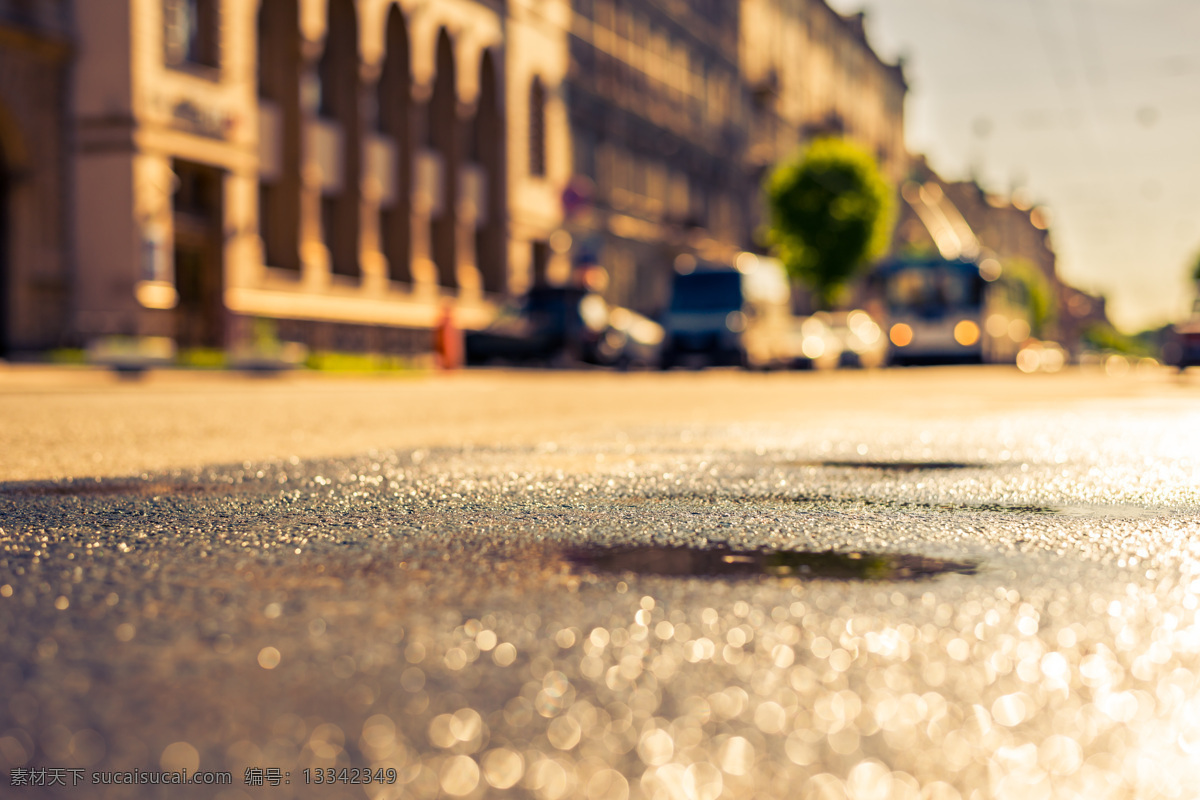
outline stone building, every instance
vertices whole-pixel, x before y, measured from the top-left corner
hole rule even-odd
[[[71,312],[69,238],[66,234],[68,194],[66,92],[71,45],[69,3],[0,0],[0,358],[14,352],[51,348],[62,343]]]
[[[824,134],[840,135],[859,144],[877,159],[885,176],[897,187],[908,171],[908,158],[904,140],[904,106],[907,90],[902,64],[887,63],[873,50],[865,34],[863,14],[842,16],[821,0],[740,0],[740,68],[751,97],[751,137],[748,148],[749,163],[761,174],[814,136]]]
[[[566,85],[576,176],[593,194],[568,220],[575,262],[598,260],[610,275],[609,298],[651,313],[665,303],[671,263],[683,251],[727,260],[740,249],[757,249],[756,233],[765,218],[759,189],[768,170],[818,134],[840,135],[859,143],[879,160],[886,176],[897,185],[908,169],[903,130],[906,87],[902,67],[882,61],[866,40],[862,15],[843,17],[821,0],[744,0],[740,2],[640,3],[627,0],[571,0],[570,73]]]
[[[862,13],[844,17],[822,0],[740,0],[740,68],[750,99],[746,159],[749,181],[754,188],[760,187],[772,168],[818,136],[839,136],[855,143],[875,158],[888,182],[897,189],[910,169],[904,138],[904,104],[908,89],[902,64],[885,62],[873,49],[866,36]],[[761,229],[768,217],[760,195],[748,197],[746,206],[753,230]],[[798,313],[809,313],[814,303],[806,287],[796,286],[792,304]]]
[[[278,320],[280,336],[328,349],[411,351],[427,349],[427,332],[446,301],[455,303],[463,324],[486,318],[491,299],[508,291],[506,140],[503,128],[504,13],[502,3],[483,0],[396,3],[385,0],[91,0],[75,4],[79,44],[72,108],[79,126],[74,165],[79,297],[75,329],[82,338],[108,334],[173,335],[181,346],[223,347],[245,340],[254,318]]]
[[[570,0],[508,0],[506,65],[509,196],[509,288],[513,294],[521,294],[537,283],[566,280],[569,268],[563,253],[555,253],[550,242],[561,242],[554,234],[563,228],[564,218],[561,196],[570,179],[573,167],[565,87],[569,68],[567,31],[572,23]]]
[[[869,50],[859,18],[838,16],[821,0],[699,0],[645,3],[632,0],[0,0],[0,301],[0,347],[12,352],[41,350],[114,336],[169,336],[182,348],[237,348],[262,331],[318,349],[415,353],[429,350],[431,329],[450,306],[463,327],[484,325],[502,301],[535,285],[606,275],[609,299],[648,312],[662,306],[674,257],[685,251],[723,260],[752,245],[763,169],[818,130],[838,130],[865,143],[894,171],[902,161],[903,78]]]
[[[740,78],[737,57],[738,4],[715,0],[694,0],[688,3],[645,3],[632,0],[572,0],[569,39],[569,72],[564,90],[567,99],[575,182],[583,188],[567,226],[573,261],[601,263],[609,275],[607,295],[614,302],[648,312],[656,311],[666,302],[673,259],[682,251],[697,250],[716,258],[726,258],[749,243],[749,220],[744,213],[747,198],[756,190],[747,183],[743,159],[746,137],[746,97]]]

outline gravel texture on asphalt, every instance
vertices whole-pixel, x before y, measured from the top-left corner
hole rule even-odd
[[[1200,539],[1200,419],[1186,402],[987,415],[972,419],[921,418],[797,427],[767,423],[626,427],[618,435],[561,437],[527,445],[398,449],[339,459],[265,461],[116,479],[4,484],[0,499],[0,782],[38,780],[38,769],[69,769],[66,787],[20,786],[13,797],[615,798],[1118,798],[1191,797],[1200,781]],[[698,575],[666,575],[622,561],[617,571],[579,553],[699,551],[728,555],[729,573],[709,565]],[[177,770],[230,772],[228,786],[104,785],[107,772]],[[961,568],[927,576],[854,571],[845,565],[882,556],[943,560]],[[771,553],[839,553],[837,572],[818,559],[784,570],[733,569]]]

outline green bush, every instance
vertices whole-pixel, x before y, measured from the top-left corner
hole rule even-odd
[[[1085,344],[1096,350],[1109,351],[1137,357],[1152,357],[1157,355],[1156,348],[1150,338],[1150,334],[1141,334],[1134,336],[1129,336],[1121,333],[1110,325],[1102,323],[1095,323],[1084,330],[1082,337]]]
[[[63,365],[72,364],[87,364],[87,355],[86,351],[80,348],[60,348],[51,351],[46,355],[50,363]]]
[[[179,351],[177,361],[180,366],[197,369],[224,369],[228,364],[227,355],[224,350],[213,348],[192,348]]]
[[[350,353],[330,351],[313,351],[304,362],[307,368],[318,371],[348,373],[381,372],[396,372],[411,371],[419,368],[412,359],[395,355],[363,353]]]
[[[1055,297],[1053,287],[1043,273],[1032,263],[1024,259],[1012,259],[1004,261],[1003,272],[1007,279],[1020,284],[1029,307],[1031,334],[1038,338],[1043,338],[1047,327],[1056,320]]]

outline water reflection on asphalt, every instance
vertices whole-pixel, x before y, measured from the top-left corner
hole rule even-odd
[[[1177,496],[1111,489],[1087,462],[980,460],[990,467],[876,470],[786,465],[812,459],[702,450],[624,460],[624,449],[568,451],[557,464],[546,453],[508,449],[401,452],[307,464],[266,464],[114,482],[10,486],[0,493],[0,687],[0,768],[230,770],[235,783],[219,797],[358,797],[707,798],[1187,797],[1200,782],[1200,577],[1192,547],[1200,530],[1187,502],[1188,472],[1171,473],[1153,489]],[[311,784],[313,769],[371,768],[369,785]],[[112,788],[111,797],[212,796],[207,789]],[[262,790],[244,785],[247,769],[279,769],[291,782]],[[952,453],[935,464],[970,464]]]
[[[753,551],[680,547],[644,546],[609,548],[579,548],[566,551],[563,555],[579,569],[600,572],[646,575],[707,577],[728,579],[764,576],[843,580],[898,581],[922,579],[945,573],[975,574],[977,564],[903,554],[847,552]]]

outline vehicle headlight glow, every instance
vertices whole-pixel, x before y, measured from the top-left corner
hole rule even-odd
[[[898,347],[904,347],[910,345],[913,339],[913,330],[908,324],[902,323],[897,323],[890,328],[889,337],[892,344]]]
[[[976,323],[970,320],[964,319],[958,322],[955,326],[953,334],[956,342],[963,346],[971,346],[977,343],[980,338],[980,328]]]
[[[818,336],[807,336],[803,339],[802,346],[802,352],[805,357],[811,359],[816,359],[821,357],[826,352],[826,344],[824,339]]]
[[[1008,318],[999,313],[993,313],[987,319],[985,326],[989,335],[994,338],[999,338],[1004,336],[1008,333],[1009,322]]]
[[[848,326],[864,346],[869,346],[878,341],[880,334],[880,329],[873,319],[863,310],[853,310],[847,317]]]
[[[602,297],[596,294],[588,294],[581,300],[578,308],[580,316],[587,328],[594,332],[598,333],[604,330],[608,322],[608,308]]]
[[[1031,334],[1031,327],[1027,321],[1018,318],[1010,321],[1008,328],[1008,336],[1015,342],[1021,343],[1028,339]]]

